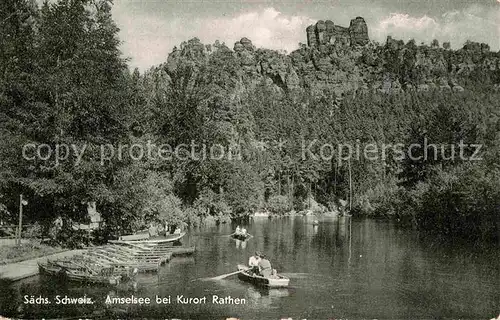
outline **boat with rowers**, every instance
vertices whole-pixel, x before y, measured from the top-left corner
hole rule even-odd
[[[237,267],[240,272],[238,274],[238,278],[243,281],[251,283],[255,285],[264,287],[273,288],[277,288],[288,287],[290,279],[286,277],[278,274],[274,276],[267,278],[250,272],[250,268],[246,265],[238,264]]]
[[[247,233],[243,234],[240,234],[234,233],[230,235],[233,238],[241,241],[245,241],[248,240],[253,237],[252,235]]]
[[[240,228],[240,226],[237,226],[234,233],[233,233],[229,236],[236,240],[245,241],[253,237],[252,236],[252,235],[246,232],[248,231],[243,227],[244,228]]]

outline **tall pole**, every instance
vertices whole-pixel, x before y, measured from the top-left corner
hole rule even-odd
[[[352,241],[351,239],[352,237],[351,227],[352,228],[351,222],[352,224],[352,219],[349,219],[349,254],[348,263],[348,267],[350,267],[350,263],[352,254]]]
[[[23,196],[24,195],[20,194],[19,209],[19,217],[18,234],[18,244],[21,245],[21,241],[22,225],[23,204]]]
[[[352,181],[351,170],[351,166],[350,157],[349,159],[348,165],[349,167],[349,211],[351,211],[352,207]]]

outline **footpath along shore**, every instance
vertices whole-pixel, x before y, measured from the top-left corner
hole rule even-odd
[[[39,272],[38,266],[38,262],[44,262],[48,259],[56,259],[66,257],[70,257],[80,253],[85,250],[71,250],[58,253],[46,256],[3,265],[0,265],[0,280],[9,281],[17,281],[29,277],[37,275]]]

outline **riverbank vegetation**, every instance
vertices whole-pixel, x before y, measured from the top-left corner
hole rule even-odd
[[[36,241],[29,241],[19,245],[8,245],[0,247],[0,265],[8,264],[46,256],[60,252],[64,250],[60,247],[55,246],[51,245],[42,244]]]
[[[396,78],[405,90],[364,89],[317,87],[302,81],[294,87],[285,85],[281,79],[289,66],[279,70],[268,69],[264,75],[249,69],[231,49],[218,42],[209,48],[194,38],[173,51],[167,62],[143,72],[129,69],[119,49],[118,29],[112,19],[110,1],[63,0],[37,7],[36,2],[7,0],[0,5],[1,36],[0,61],[0,158],[0,209],[3,220],[15,224],[19,193],[23,193],[29,204],[25,207],[26,221],[38,221],[49,234],[55,220],[63,221],[62,243],[74,236],[70,223],[86,223],[88,203],[94,202],[104,221],[99,238],[135,232],[154,220],[178,224],[199,225],[205,221],[224,222],[231,218],[247,216],[258,210],[269,210],[276,214],[307,209],[311,197],[329,211],[335,210],[351,195],[352,211],[359,215],[391,217],[403,223],[449,237],[485,240],[499,238],[500,199],[500,94],[496,85],[500,77],[500,68],[488,71],[477,69],[463,81],[468,86],[453,91],[441,88],[414,90],[410,84],[429,74],[427,67],[408,58],[401,63],[393,57],[413,51],[452,52],[423,45],[419,50],[412,42],[396,50],[390,43],[367,50],[379,62],[379,73]],[[401,144],[406,148],[415,142],[424,145],[426,141],[446,148],[443,153],[432,146],[418,149],[422,158],[410,160],[407,153],[389,148],[385,156],[346,159],[346,149],[336,154],[323,145],[363,145]],[[368,53],[348,51],[335,59],[336,67],[344,72],[366,68]],[[269,64],[286,59],[284,55],[260,48],[254,55]],[[149,155],[147,145],[172,147],[162,157]],[[474,57],[488,59],[499,54],[488,52]],[[459,159],[458,144],[466,144]],[[457,147],[455,157],[450,159],[453,145]],[[475,50],[472,42],[464,50]],[[483,145],[478,155],[476,145]],[[483,160],[472,161],[474,155]]]

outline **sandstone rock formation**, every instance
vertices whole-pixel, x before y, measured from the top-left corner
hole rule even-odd
[[[363,18],[359,17],[352,20],[348,28],[335,25],[331,20],[321,21],[306,28],[307,44],[287,55],[275,50],[256,48],[248,38],[243,38],[235,43],[232,49],[216,41],[215,45],[204,45],[196,38],[183,43],[173,50],[162,70],[167,73],[161,77],[168,79],[180,65],[191,65],[202,71],[204,66],[218,60],[215,65],[227,67],[228,75],[239,81],[239,88],[247,89],[262,83],[272,86],[274,90],[284,92],[296,91],[301,92],[308,91],[314,94],[329,90],[333,91],[339,96],[346,92],[361,90],[395,94],[405,91],[428,91],[437,90],[453,92],[462,92],[472,83],[479,81],[493,85],[500,83],[500,53],[492,52],[488,45],[469,41],[460,50],[452,50],[449,43],[443,43],[442,48],[436,40],[428,45],[418,45],[413,41],[396,40],[389,36],[385,44],[381,45],[371,42],[368,37],[368,29]]]
[[[365,21],[362,17],[356,17],[355,19],[351,20],[349,30],[351,40],[351,44],[364,46],[365,45],[369,42],[368,29],[367,25]]]
[[[355,19],[351,20],[349,28],[335,25],[331,20],[324,21],[322,20],[318,21],[315,25],[308,26],[306,30],[308,47],[312,47],[327,44],[333,44],[337,43],[343,45],[350,45],[352,46],[356,45],[363,46],[369,43],[368,28],[365,20],[361,17],[356,17]]]

